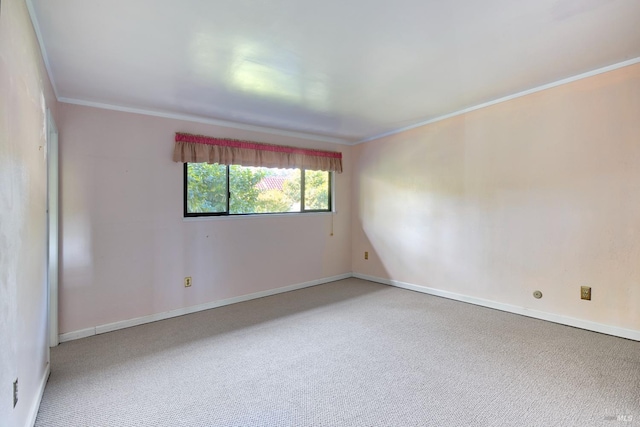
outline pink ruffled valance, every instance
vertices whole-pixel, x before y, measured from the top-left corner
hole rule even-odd
[[[221,138],[217,138],[176,132],[173,158],[175,162],[232,164],[246,166],[258,166],[276,168],[301,168],[309,170],[317,170],[342,172],[342,153],[338,152],[308,149]]]

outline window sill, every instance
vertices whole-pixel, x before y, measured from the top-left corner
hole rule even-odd
[[[224,221],[229,220],[250,220],[268,218],[281,218],[285,217],[288,218],[296,217],[294,218],[320,216],[328,216],[337,214],[337,210],[332,212],[318,212],[296,213],[284,213],[262,214],[227,215],[210,216],[182,217],[183,222],[217,221],[222,220]]]

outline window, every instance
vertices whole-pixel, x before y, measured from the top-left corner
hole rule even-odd
[[[332,211],[332,174],[342,172],[342,152],[277,145],[176,132],[173,161],[184,163],[184,216],[242,215],[253,214],[328,212]]]
[[[262,167],[248,167],[236,165],[226,165],[203,163],[184,163],[184,217],[205,216],[284,213],[329,212],[332,208],[332,173],[327,171],[319,171],[300,169],[282,169]]]

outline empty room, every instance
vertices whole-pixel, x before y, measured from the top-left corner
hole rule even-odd
[[[0,0],[0,427],[140,426],[640,426],[640,2],[633,0],[450,1],[136,0]]]

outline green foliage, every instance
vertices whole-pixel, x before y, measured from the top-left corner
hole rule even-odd
[[[323,171],[317,171],[305,170],[305,210],[325,210],[329,208],[329,172]]]
[[[261,213],[288,212],[292,206],[292,202],[283,192],[276,190],[267,190],[262,192],[261,192],[258,198],[258,203],[254,212]]]
[[[305,170],[305,210],[327,210],[329,207],[329,172],[323,171],[319,171]],[[301,200],[301,184],[300,180],[290,180],[284,183],[283,192],[295,203],[299,204]]]
[[[283,193],[291,203],[291,205],[296,205],[296,209],[298,212],[300,208],[301,196],[301,181],[300,179],[301,175],[298,169],[296,175],[285,181],[283,185]]]
[[[217,164],[197,163],[189,163],[187,171],[188,186],[187,197],[187,210],[191,213],[218,212],[222,212],[226,211],[227,201],[227,191],[226,166]]]
[[[230,213],[234,214],[253,213],[257,212],[257,208],[259,199],[260,191],[256,186],[266,175],[266,171],[262,169],[252,168],[246,168],[241,166],[233,165],[230,168],[230,186],[231,190],[230,209]]]
[[[301,186],[299,170],[291,171],[263,168],[254,168],[230,165],[229,183],[231,191],[231,198],[229,202],[229,214],[288,212],[299,210],[301,199]],[[187,170],[188,184],[187,198],[188,212],[192,213],[219,212],[225,212],[227,208],[227,187],[226,166],[216,164],[190,163]],[[321,171],[305,171],[305,210],[325,210],[329,208],[329,173]],[[287,176],[282,191],[274,189],[260,190],[257,185],[266,177],[271,175]]]

